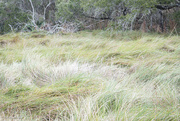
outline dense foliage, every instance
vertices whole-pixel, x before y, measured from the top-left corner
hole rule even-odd
[[[145,31],[149,31],[166,32],[174,28],[178,28],[179,24],[180,12],[179,14],[180,1],[178,0],[125,0],[64,0],[28,0],[24,1],[18,0],[2,0],[0,3],[1,7],[0,18],[1,30],[1,34],[9,31],[13,29],[18,30],[21,28],[18,24],[25,25],[22,23],[30,24],[31,27],[36,28],[36,27],[41,28],[48,30],[52,29],[57,30],[64,30],[68,28],[71,30],[74,29],[78,30],[87,29],[101,29],[106,28],[120,30],[137,30],[142,29]],[[56,26],[56,29],[51,26]]]
[[[0,3],[0,34],[2,34],[10,31],[11,29],[13,32],[14,27],[16,32],[17,31],[18,31],[22,29],[22,28],[25,24],[26,23],[29,21],[28,18],[28,14],[27,14],[19,9],[17,6],[12,6],[12,4],[10,4]]]
[[[96,23],[101,23],[100,21],[106,22],[107,25],[102,25],[109,28],[125,30],[144,29],[144,31],[149,31],[166,32],[178,26],[179,16],[179,8],[180,4],[178,0],[151,0],[147,1],[143,0],[97,0],[99,1],[93,0],[69,0],[68,2],[63,0],[57,0],[57,6],[59,18],[58,19],[60,18],[67,21],[72,21],[76,20],[76,22],[82,23],[85,28],[86,26],[90,29],[100,29]],[[93,25],[96,27],[92,28],[94,27],[89,27],[89,25]]]

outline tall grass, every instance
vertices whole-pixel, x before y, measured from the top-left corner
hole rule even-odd
[[[147,34],[135,32],[131,34],[129,33],[116,33],[110,37],[106,32],[98,31],[91,32],[83,32],[64,36],[50,35],[41,37],[33,33],[29,33],[21,35],[5,35],[0,37],[0,40],[6,43],[0,47],[0,56],[1,60],[0,65],[0,120],[40,120],[85,121],[93,120],[103,121],[138,120],[169,120],[178,121],[180,117],[180,87],[179,36],[167,37],[160,35]],[[17,42],[11,42],[15,37]]]

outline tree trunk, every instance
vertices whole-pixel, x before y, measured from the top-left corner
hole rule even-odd
[[[159,20],[160,27],[162,32],[164,32],[164,19],[162,11],[158,12],[160,13],[160,22]]]

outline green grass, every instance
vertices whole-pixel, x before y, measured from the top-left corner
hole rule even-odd
[[[39,33],[24,33],[8,34],[0,36],[0,120],[53,120],[84,121],[95,120],[99,121],[142,120],[169,120],[178,121],[180,117],[180,37],[176,35],[172,36],[164,35],[160,35],[152,33],[144,33],[136,31],[119,32],[111,31],[101,31],[97,30],[92,32],[84,31],[76,33],[61,35],[47,35],[43,32]]]

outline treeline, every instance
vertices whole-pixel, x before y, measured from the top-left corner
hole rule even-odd
[[[162,33],[163,32],[175,31],[179,31],[180,25],[180,0],[125,0],[0,0],[0,35],[12,31],[22,31],[45,30],[51,33],[53,33],[60,31],[71,32],[90,29],[90,30],[99,29],[127,30],[141,30],[145,32],[153,31]]]

